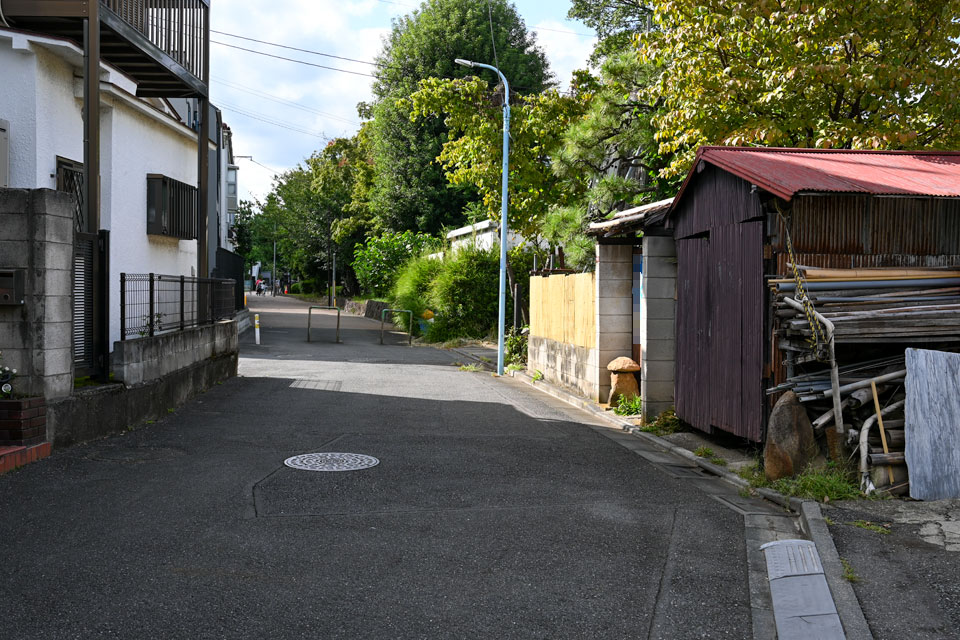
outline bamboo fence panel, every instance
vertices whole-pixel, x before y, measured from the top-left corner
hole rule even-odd
[[[568,275],[536,276],[530,277],[530,307],[531,311],[530,326],[531,335],[586,348],[594,348],[596,343],[595,324],[595,282],[593,273]]]

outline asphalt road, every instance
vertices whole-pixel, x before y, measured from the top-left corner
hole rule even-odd
[[[251,306],[261,313],[262,346],[254,346],[252,329],[241,338],[241,376],[213,388],[161,420],[120,435],[54,452],[52,457],[0,478],[0,638],[751,638],[752,631],[743,519],[680,474],[671,474],[603,434],[595,418],[514,381],[458,369],[456,353],[406,345],[403,334],[393,333],[379,346],[379,322],[342,317],[341,344],[333,344],[334,314],[321,311],[313,342],[306,343],[306,306],[288,298],[251,298]],[[287,468],[282,461],[296,454],[327,451],[366,454],[381,460],[376,467],[352,472],[312,472]]]

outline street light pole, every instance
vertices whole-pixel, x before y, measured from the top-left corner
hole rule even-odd
[[[510,101],[509,83],[500,70],[493,66],[456,58],[455,63],[470,67],[477,67],[491,70],[497,74],[504,86],[503,125],[502,180],[500,237],[500,264],[499,289],[497,374],[502,376],[504,371],[505,309],[507,273],[508,213],[508,172],[509,150]]]

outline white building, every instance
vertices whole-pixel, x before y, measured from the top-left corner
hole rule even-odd
[[[205,277],[211,274],[197,274],[196,216],[203,210],[196,205],[198,176],[198,134],[171,103],[177,99],[137,97],[137,82],[107,62],[100,62],[100,228],[110,231],[109,270],[107,280],[110,302],[109,343],[121,339],[119,311],[120,273],[152,273]],[[0,134],[0,187],[70,191],[82,197],[84,144],[83,137],[83,49],[75,43],[53,36],[0,28],[0,127],[7,135]],[[216,206],[210,210],[209,242],[211,271],[218,264],[217,247],[231,252],[235,247],[231,231],[236,209],[236,166],[233,162],[229,128],[218,119],[211,131],[210,199]],[[176,194],[194,198],[194,203],[163,212],[163,198]],[[87,231],[82,220],[82,208],[78,207],[77,231]]]
[[[452,251],[471,246],[483,250],[487,250],[499,245],[499,224],[495,221],[489,219],[451,231],[446,236]],[[508,239],[507,246],[508,250],[521,245],[529,244],[522,236],[508,229]]]

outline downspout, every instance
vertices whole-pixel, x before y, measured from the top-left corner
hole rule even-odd
[[[817,311],[811,307],[812,314],[824,325],[827,339],[831,371],[831,383],[835,429],[837,434],[843,434],[843,426],[838,369],[835,356],[834,339],[834,324]],[[784,302],[802,313],[807,312],[801,303],[792,298],[784,297]]]

